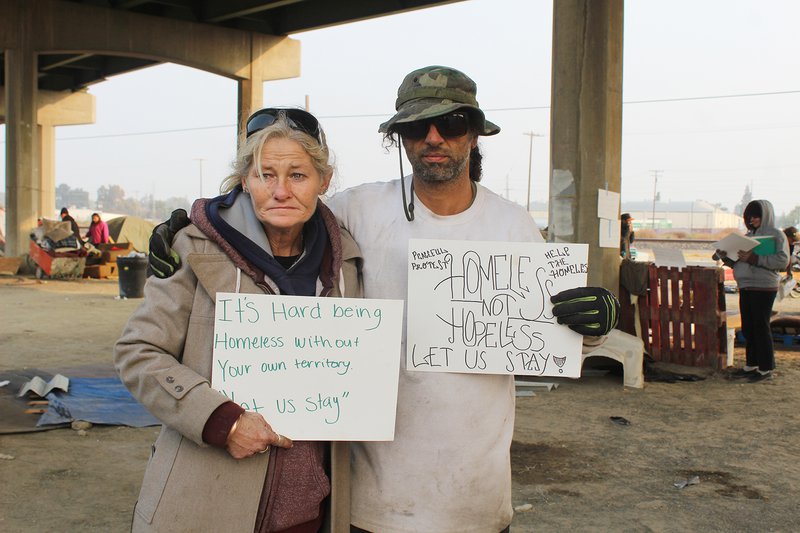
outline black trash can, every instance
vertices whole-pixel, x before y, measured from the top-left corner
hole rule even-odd
[[[146,271],[148,263],[147,257],[131,256],[118,256],[116,259],[118,270],[120,298],[142,298],[144,286],[146,281]]]

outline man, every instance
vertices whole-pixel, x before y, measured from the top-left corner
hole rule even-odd
[[[407,372],[402,357],[395,438],[393,442],[352,442],[352,524],[370,532],[499,532],[508,527],[512,520],[510,454],[514,415],[514,376]],[[398,90],[397,113],[379,128],[389,138],[399,135],[413,171],[409,185],[402,179],[386,183],[367,184],[341,192],[327,203],[353,235],[362,250],[365,297],[372,298],[406,299],[407,292],[407,242],[413,238],[542,242],[541,235],[526,210],[479,185],[481,170],[478,137],[498,134],[501,128],[485,119],[476,99],[477,86],[468,76],[452,68],[433,66],[408,73]],[[396,205],[402,198],[404,209]]]
[[[798,241],[798,232],[797,228],[793,226],[789,226],[782,231],[785,233],[787,239],[789,250],[789,262],[786,271],[787,277],[792,278],[793,276],[793,271],[800,262],[800,258],[795,254],[794,246]]]
[[[635,237],[633,229],[633,219],[629,213],[623,213],[621,219],[620,253],[620,254],[623,259],[632,259],[630,249],[634,241]]]
[[[409,532],[459,533],[495,533],[507,530],[512,519],[510,453],[514,422],[514,376],[405,371],[405,334],[402,341],[395,438],[393,442],[352,442],[351,517],[354,532],[392,533]],[[434,65],[408,73],[398,91],[395,115],[379,127],[389,141],[398,135],[414,170],[409,183],[402,178],[388,183],[365,184],[336,194],[327,204],[353,236],[362,250],[364,290],[367,298],[407,299],[408,240],[414,238],[542,242],[542,237],[526,210],[479,185],[481,170],[478,137],[497,134],[501,128],[485,119],[476,99],[477,86],[468,76],[454,69]],[[603,336],[616,325],[619,303],[606,289],[588,288],[560,292],[554,313],[579,333]],[[161,235],[154,233],[159,271],[171,270],[176,262],[168,254],[169,225],[162,225]]]
[[[77,223],[74,218],[70,215],[68,210],[65,206],[61,208],[60,215],[62,222],[69,222],[74,236],[80,244],[82,242],[81,238],[80,229]]]

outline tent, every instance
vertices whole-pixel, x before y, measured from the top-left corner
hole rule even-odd
[[[106,221],[109,228],[109,233],[114,242],[120,243],[129,241],[137,252],[149,253],[149,239],[155,224],[139,217],[133,216],[121,216]]]

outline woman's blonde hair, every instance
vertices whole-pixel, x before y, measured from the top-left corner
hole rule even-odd
[[[220,186],[221,194],[229,193],[248,175],[254,163],[259,160],[264,145],[269,141],[275,139],[286,139],[294,141],[301,145],[306,153],[310,156],[312,164],[319,173],[321,179],[333,174],[334,167],[330,160],[330,155],[324,132],[319,128],[320,141],[308,134],[290,125],[285,114],[280,112],[275,122],[269,126],[253,134],[242,143],[238,150],[236,159],[232,165],[232,173],[223,180]],[[256,165],[258,176],[263,178],[260,165]]]

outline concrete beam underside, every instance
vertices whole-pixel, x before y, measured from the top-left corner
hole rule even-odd
[[[6,201],[7,255],[22,255],[27,251],[28,232],[35,226],[37,218],[51,211],[50,203],[54,203],[54,133],[51,128],[59,123],[57,117],[47,121],[37,120],[36,62],[39,53],[81,53],[129,56],[185,65],[235,79],[239,83],[238,122],[242,132],[246,116],[263,105],[263,81],[300,76],[300,42],[293,39],[188,22],[159,18],[55,0],[8,0],[0,3],[0,43],[6,54],[5,99],[2,113],[6,119]],[[68,111],[66,105],[59,108],[38,106],[38,116]]]
[[[551,145],[549,239],[555,242],[581,242],[590,244],[588,281],[590,285],[605,287],[617,294],[619,283],[619,249],[599,247],[598,190],[621,191],[622,72],[623,50],[623,0],[560,0],[554,3],[551,122]]]

